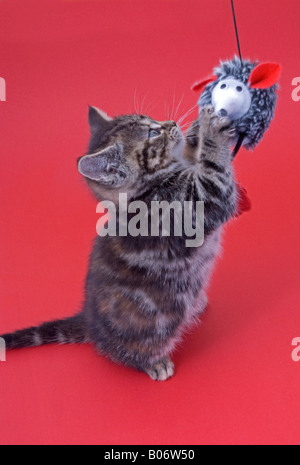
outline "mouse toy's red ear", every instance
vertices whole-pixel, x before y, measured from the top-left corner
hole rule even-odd
[[[237,183],[236,182],[237,198],[238,198],[237,203],[237,207],[235,215],[237,217],[241,215],[241,214],[250,210],[251,210],[252,204],[247,194],[247,190]]]
[[[279,78],[282,68],[280,64],[267,62],[268,63],[263,63],[256,66],[252,71],[250,75],[249,80],[250,88],[259,89],[263,89],[268,88],[276,84]]]
[[[202,93],[207,84],[209,84],[209,83],[217,80],[219,78],[215,75],[213,75],[200,81],[198,81],[191,86],[191,88],[193,91]]]

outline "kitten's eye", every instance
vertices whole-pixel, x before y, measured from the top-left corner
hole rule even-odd
[[[242,92],[242,90],[243,90],[241,86],[237,86],[236,89],[238,92]]]
[[[223,90],[224,89],[228,86],[224,83],[224,84],[221,85],[220,88],[221,89]]]
[[[161,133],[161,129],[159,128],[157,129],[150,129],[149,132],[148,136],[149,138],[153,138],[159,136]]]

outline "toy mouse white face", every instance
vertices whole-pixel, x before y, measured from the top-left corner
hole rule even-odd
[[[249,110],[251,103],[251,96],[248,87],[239,80],[232,78],[227,78],[220,81],[214,88],[212,92],[212,105],[214,106],[215,112],[221,116],[226,116],[233,120],[241,119]]]
[[[235,57],[231,60],[225,61],[221,61],[219,66],[214,69],[214,74],[198,81],[193,84],[192,90],[201,94],[198,103],[200,112],[203,106],[212,104],[217,114],[226,116],[231,120],[236,132],[236,146],[234,151],[238,150],[241,145],[248,149],[253,149],[263,137],[273,118],[277,99],[277,84],[282,68],[278,63],[268,62],[263,63],[253,62]]]

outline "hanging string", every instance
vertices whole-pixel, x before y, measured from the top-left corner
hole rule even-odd
[[[246,136],[246,134],[242,134],[244,133],[240,134],[236,145],[231,154],[232,159],[235,158],[235,157],[240,149],[244,140]]]
[[[238,51],[240,60],[242,63],[242,58],[241,53],[239,39],[237,27],[236,19],[235,15],[234,2],[235,1],[231,0],[232,13],[234,22],[235,31],[237,43]]]
[[[231,0],[232,13],[234,22],[235,31],[237,44],[239,56],[242,65],[242,59],[240,47],[238,32],[237,27],[235,12],[234,6],[234,2],[235,1]],[[246,135],[244,134],[240,134],[239,138],[236,145],[231,154],[232,158],[233,159],[237,154],[242,145],[244,139]]]

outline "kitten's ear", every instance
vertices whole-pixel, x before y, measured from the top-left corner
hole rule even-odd
[[[125,178],[122,160],[122,146],[119,144],[115,144],[96,153],[83,156],[78,160],[78,171],[85,177],[95,181],[99,181],[105,184],[113,184]]]
[[[102,132],[106,129],[108,124],[112,119],[113,118],[108,117],[106,113],[95,107],[91,106],[89,106],[89,114],[88,116],[90,129],[92,135],[97,133]]]

